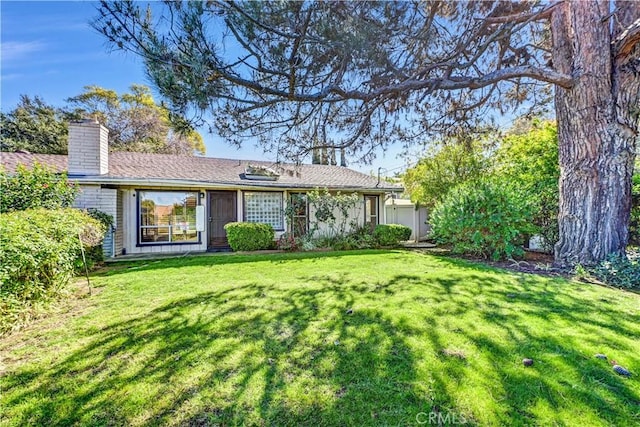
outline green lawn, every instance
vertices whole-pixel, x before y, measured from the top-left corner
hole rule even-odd
[[[26,330],[0,340],[4,373],[1,380],[0,421],[2,425],[375,425],[428,425],[429,413],[439,413],[440,421],[466,421],[468,425],[640,425],[640,295],[595,286],[495,270],[461,261],[404,251],[363,251],[246,256],[238,255],[205,256],[119,265],[94,278],[94,296],[74,301],[70,309],[33,324]],[[637,375],[628,379],[616,375],[607,362],[593,357],[602,352]],[[522,358],[534,358],[534,366],[523,367]]]

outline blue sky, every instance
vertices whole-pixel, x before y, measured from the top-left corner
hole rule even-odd
[[[96,85],[114,90],[119,93],[125,92],[132,83],[148,84],[141,62],[133,55],[117,51],[109,52],[104,40],[88,23],[95,14],[95,3],[86,1],[50,1],[42,2],[1,0],[0,4],[1,24],[1,78],[0,83],[2,111],[8,111],[14,108],[21,94],[41,96],[47,103],[62,107],[65,99],[81,93],[85,85]],[[269,160],[275,160],[275,154],[265,154],[251,142],[246,142],[240,150],[229,145],[216,136],[202,130],[207,148],[207,156],[216,157]],[[406,162],[393,152],[381,153],[371,165],[349,164],[353,168],[368,173],[381,167],[389,171],[390,175],[400,170]]]

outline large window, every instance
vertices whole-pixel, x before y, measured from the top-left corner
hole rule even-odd
[[[138,244],[166,244],[189,243],[198,243],[199,237],[196,227],[196,207],[199,203],[199,192],[165,191],[138,191],[139,233]]]
[[[288,211],[290,216],[289,221],[290,222],[289,227],[294,236],[298,237],[306,235],[308,231],[308,202],[307,195],[303,193],[291,193],[289,200],[289,207]]]
[[[365,224],[369,225],[373,229],[379,223],[378,204],[379,199],[378,196],[367,195],[364,197],[365,203]]]
[[[283,217],[283,192],[244,192],[244,219],[246,222],[263,223],[270,224],[276,230],[284,230]]]

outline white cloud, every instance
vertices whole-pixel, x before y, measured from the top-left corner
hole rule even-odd
[[[0,50],[3,63],[19,60],[25,58],[34,53],[42,51],[46,47],[45,43],[38,41],[20,42],[18,41],[0,42]]]

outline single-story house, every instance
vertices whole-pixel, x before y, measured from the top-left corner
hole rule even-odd
[[[276,237],[290,229],[294,221],[298,228],[308,226],[311,214],[308,205],[296,209],[293,222],[284,213],[285,206],[293,200],[306,200],[298,196],[317,188],[325,188],[332,192],[356,193],[361,201],[361,208],[351,213],[360,225],[385,223],[385,199],[402,191],[402,187],[341,166],[278,163],[190,156],[108,151],[108,129],[92,119],[70,124],[68,155],[56,155],[21,153],[1,153],[1,163],[10,174],[20,164],[30,167],[37,162],[61,172],[66,171],[70,179],[78,183],[81,191],[74,204],[79,208],[94,208],[114,216],[115,227],[105,238],[105,256],[112,257],[129,254],[209,251],[222,250],[228,247],[224,225],[236,221],[269,223],[276,231]]]

